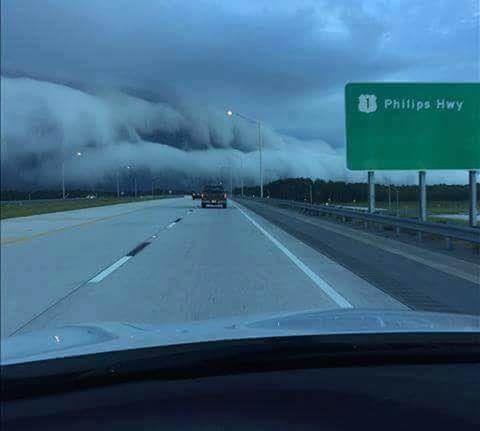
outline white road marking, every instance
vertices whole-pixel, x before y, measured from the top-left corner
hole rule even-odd
[[[113,264],[88,281],[88,283],[98,283],[100,282],[114,271],[124,264],[134,256],[124,256]],[[177,224],[177,222],[173,222],[166,226],[167,230],[171,228]],[[158,235],[156,234],[151,237],[154,239],[156,239]]]
[[[101,272],[96,276],[87,282],[90,283],[98,283],[102,281],[105,278],[132,258],[132,256],[124,256],[113,264]]]
[[[281,243],[261,226],[235,203],[232,204],[261,232],[301,270],[306,275],[333,301],[341,308],[353,308],[353,305],[337,292],[324,280],[314,272],[296,256],[291,252]]]

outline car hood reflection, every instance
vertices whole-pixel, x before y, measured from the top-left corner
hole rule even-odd
[[[372,309],[350,309],[325,311],[311,310],[292,313],[272,314],[200,321],[161,325],[121,322],[100,322],[76,324],[45,330],[28,332],[3,339],[1,345],[1,361],[5,364],[79,355],[92,353],[210,341],[297,335],[369,333],[428,332],[478,332],[480,328],[480,316],[425,312],[382,310]]]

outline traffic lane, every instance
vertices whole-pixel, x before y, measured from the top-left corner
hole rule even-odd
[[[149,245],[138,254],[99,283],[86,285],[28,326],[25,330],[35,330],[75,323],[98,321],[144,322],[157,324],[189,321],[230,316],[312,309],[327,309],[338,308],[337,304],[326,295],[271,242],[234,207],[230,204],[227,209],[215,208],[197,209],[171,228],[164,231]]]
[[[155,206],[148,206],[141,210],[120,215],[110,219],[54,232],[50,234],[32,238],[27,241],[2,246],[1,273],[2,322],[1,329],[2,337],[8,335],[51,304],[63,297],[135,247],[139,243],[194,207],[192,201],[184,198],[161,201]]]
[[[411,259],[394,254],[374,246],[363,243],[350,237],[333,232],[320,226],[303,222],[302,217],[295,212],[249,201],[241,201],[244,205],[312,247],[368,281],[391,296],[415,310],[455,312],[477,315],[480,311],[480,292],[479,285],[458,277],[437,270]]]
[[[34,237],[52,233],[61,230],[96,222],[126,214],[133,211],[142,210],[148,207],[154,207],[161,204],[161,199],[112,205],[58,212],[6,219],[0,222],[1,235],[1,244],[7,244],[15,242],[22,242]]]

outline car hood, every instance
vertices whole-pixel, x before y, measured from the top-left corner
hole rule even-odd
[[[1,343],[1,359],[2,365],[120,350],[194,343],[210,341],[302,335],[323,335],[373,333],[450,332],[480,332],[480,316],[440,313],[367,309],[325,311],[313,310],[291,313],[262,315],[161,325],[157,325],[121,322],[100,322],[69,325],[47,330],[29,332],[4,339]]]

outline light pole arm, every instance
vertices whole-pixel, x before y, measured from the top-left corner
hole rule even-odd
[[[253,119],[242,114],[237,112],[233,112],[233,115],[235,115],[250,122],[257,124],[257,125],[260,124],[260,121],[255,119]]]

